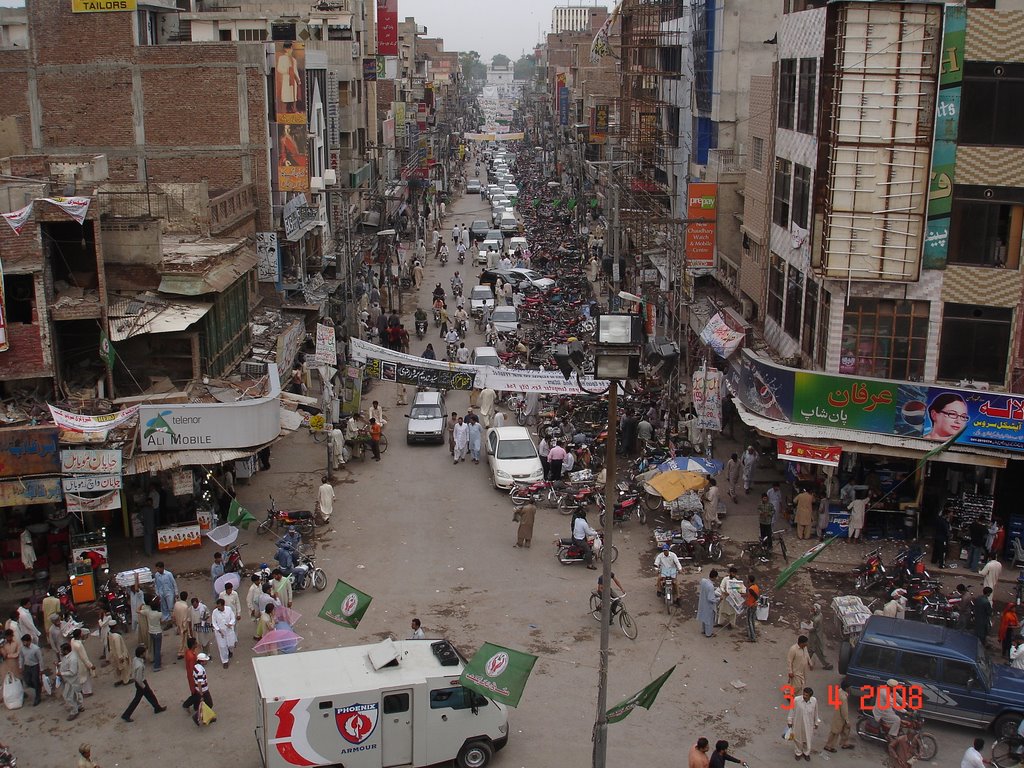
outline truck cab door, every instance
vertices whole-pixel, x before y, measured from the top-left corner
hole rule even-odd
[[[413,756],[412,689],[383,692],[383,701],[381,723],[382,767],[401,766],[412,764]]]

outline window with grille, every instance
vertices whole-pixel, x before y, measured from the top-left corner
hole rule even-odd
[[[782,322],[783,295],[784,289],[784,262],[779,255],[772,253],[770,257],[768,276],[768,294],[766,312],[768,317],[772,318],[778,323]]]
[[[812,134],[814,130],[814,120],[816,108],[816,84],[817,60],[813,58],[807,58],[799,60],[798,90],[796,125],[796,130],[801,133]]]
[[[775,167],[773,197],[773,222],[782,227],[788,229],[790,221],[790,205],[792,166],[791,161],[776,158]]]
[[[883,378],[911,380],[922,380],[924,373],[928,330],[929,302],[856,297],[850,299],[844,314],[839,372]]]
[[[266,29],[237,29],[238,40],[241,41],[249,42],[256,41],[266,41],[268,34]]]
[[[797,59],[784,59],[780,61],[779,78],[778,121],[778,127],[782,128],[793,129],[796,103],[797,77]]]
[[[786,333],[794,339],[799,339],[804,287],[804,276],[800,270],[789,264],[787,274],[784,322],[783,326]]]
[[[764,143],[763,137],[752,137],[751,142],[750,167],[755,170],[762,170]]]

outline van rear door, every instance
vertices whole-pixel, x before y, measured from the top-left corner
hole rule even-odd
[[[410,765],[413,761],[413,749],[412,688],[386,692],[382,694],[383,705],[381,738],[382,744],[382,767]]]

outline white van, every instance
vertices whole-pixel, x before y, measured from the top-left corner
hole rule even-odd
[[[256,735],[264,768],[293,768],[297,766],[343,766],[347,768],[384,768],[388,766],[429,766],[454,760],[459,768],[484,768],[508,740],[507,708],[459,685],[466,661],[448,640],[415,640],[395,641],[388,639],[375,644],[252,658],[256,679]]]

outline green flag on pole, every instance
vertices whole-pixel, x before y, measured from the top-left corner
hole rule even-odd
[[[825,548],[837,540],[838,536],[833,536],[816,545],[806,552],[792,563],[779,574],[775,583],[775,590],[781,589],[802,566],[816,558]]]
[[[556,208],[556,209],[560,207],[562,203],[562,199],[561,198],[557,198],[552,201],[551,206],[552,208]]]
[[[115,358],[115,351],[111,342],[106,332],[101,330],[100,338],[99,353],[101,358],[105,363],[108,369],[113,369]]]
[[[467,665],[460,678],[460,683],[465,687],[475,691],[495,701],[514,707],[518,705],[527,681],[537,658],[537,656],[490,643],[484,643]]]
[[[570,210],[574,210],[577,205],[577,203],[576,199],[573,199],[568,202],[567,207]]]
[[[372,597],[339,579],[318,615],[323,619],[342,627],[356,628],[370,604]]]
[[[653,705],[662,686],[672,674],[676,667],[674,665],[664,673],[631,697],[607,710],[606,716],[609,723],[616,723],[623,720],[638,706],[648,709]]]
[[[230,504],[227,517],[229,525],[237,526],[247,530],[250,523],[255,522],[255,517],[243,506],[233,499]]]

